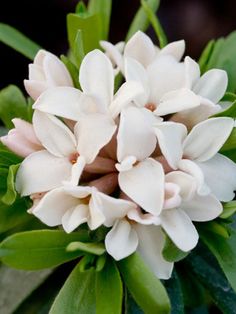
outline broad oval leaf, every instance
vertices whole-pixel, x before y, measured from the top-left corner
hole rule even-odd
[[[175,245],[167,235],[166,234],[165,245],[162,251],[162,254],[165,259],[166,260],[170,262],[176,262],[181,260],[185,258],[189,253],[190,252],[184,252],[182,251],[178,248]]]
[[[17,196],[17,193],[15,189],[15,176],[20,164],[15,164],[17,165],[11,165],[9,168],[7,179],[7,190],[3,197],[2,198],[2,202],[8,205],[12,205],[15,201]]]

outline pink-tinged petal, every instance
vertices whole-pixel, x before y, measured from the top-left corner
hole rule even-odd
[[[118,174],[116,173],[112,173],[99,177],[101,178],[89,182],[88,185],[94,187],[101,192],[109,195],[110,194],[114,192],[118,185]]]
[[[185,140],[183,144],[184,156],[190,159],[195,160],[201,162],[208,160],[214,156],[218,152],[225,142],[229,136],[234,126],[234,120],[230,118],[226,117],[221,117],[217,118],[213,118],[202,122],[196,125],[191,131]]]
[[[72,185],[77,186],[79,182],[83,171],[86,164],[85,160],[83,156],[79,156],[77,160],[72,166],[71,171],[71,175],[69,179],[69,181],[63,181],[63,184],[66,185]]]
[[[165,243],[165,237],[160,227],[156,226],[147,226],[136,224],[135,229],[138,235],[139,241],[138,250],[143,258],[145,262],[159,279],[170,279],[171,275],[173,269],[174,263],[168,262],[163,258],[162,253]]]
[[[164,172],[161,164],[153,159],[149,158],[144,161],[140,162],[130,170],[124,172],[120,172],[118,178],[120,187],[122,191],[126,194],[135,202],[148,212],[154,215],[158,215],[161,211],[163,206],[164,198]]]
[[[160,116],[170,114],[197,107],[200,105],[200,97],[196,95],[191,91],[187,89],[183,88],[182,89],[171,91],[167,93],[161,98],[156,110],[155,109],[154,113]]]
[[[114,75],[113,68],[111,62],[105,54],[100,51],[101,50],[96,49],[86,55],[83,60],[80,69],[79,79],[82,90],[88,95],[92,96],[99,104],[100,112],[105,112],[111,102],[113,97],[114,87]]]
[[[44,59],[43,62],[43,67],[45,76],[49,86],[69,86],[73,87],[73,82],[71,77],[66,67],[61,60],[54,55],[52,54],[47,54]]]
[[[166,182],[165,185],[165,198],[164,202],[163,209],[178,208],[182,201],[182,199],[180,196],[180,187],[174,183],[170,182]]]
[[[198,165],[201,169],[204,175],[205,180],[211,191],[219,200],[226,202],[232,200],[235,196],[234,192],[236,189],[236,164],[228,158],[220,154],[216,154],[214,157],[207,161],[202,163],[198,163]]]
[[[181,171],[175,171],[167,174],[165,178],[166,182],[171,183],[173,183],[179,187],[179,194],[183,200],[187,200],[191,199],[196,191],[197,187],[197,183],[195,178],[193,176]]]
[[[222,213],[223,209],[223,207],[219,200],[213,195],[212,194],[205,196],[201,196],[196,194],[194,198],[188,202],[184,202],[181,206],[181,210],[182,208],[190,218],[193,221],[200,221],[198,222],[210,221],[216,218]]]
[[[129,81],[121,85],[115,96],[113,101],[111,103],[109,109],[110,114],[113,118],[114,119],[119,115],[122,110],[131,105],[132,105],[132,101],[136,99],[141,95],[143,95],[144,91],[143,87],[139,82],[133,81]]]
[[[188,215],[184,211],[180,209],[171,209],[167,210],[164,210],[161,216],[161,224],[164,230],[179,249],[185,252],[192,250],[197,244],[199,237],[196,229]]]
[[[18,118],[13,118],[12,121],[15,127],[27,140],[33,144],[37,145],[41,147],[42,147],[41,143],[40,142],[36,136],[34,129],[32,124],[28,122]]]
[[[24,86],[27,92],[32,99],[37,100],[42,93],[47,90],[48,86],[46,82],[33,80],[24,80]]]
[[[68,185],[64,185],[63,188],[65,192],[69,195],[73,196],[73,197],[78,199],[82,199],[86,198],[92,194],[93,188],[92,188],[88,186],[82,186]]]
[[[54,87],[45,91],[36,101],[33,106],[34,109],[37,109],[43,112],[55,115],[61,117],[76,121],[81,117],[81,114],[89,112],[96,112],[97,110],[96,105],[91,98],[87,97],[79,90],[75,88],[71,87]]]
[[[67,126],[57,118],[51,115],[35,110],[33,117],[34,130],[38,138],[45,148],[52,154],[58,157],[69,157],[72,153],[76,152],[76,142],[75,138],[73,134]]]
[[[146,119],[141,110],[135,107],[131,107],[122,111],[120,118],[120,123],[117,138],[117,153],[118,161],[122,161],[126,157],[131,156],[135,156],[137,160],[141,161],[151,155],[154,150],[156,146],[156,137],[151,126]]]
[[[117,220],[113,227],[107,234],[105,240],[105,244],[107,252],[116,260],[120,260],[130,255],[136,251],[138,244],[138,238],[136,232],[131,226],[128,221],[124,220]]]
[[[77,203],[77,207],[76,204],[73,208],[69,207],[68,208],[64,214],[61,221],[62,221],[62,225],[64,230],[68,233],[72,232],[73,231],[82,224],[86,222],[87,222],[89,214],[89,209],[88,205],[83,204],[79,204],[78,206],[78,200],[75,199]]]
[[[118,67],[122,72],[123,69],[123,58],[121,52],[119,48],[119,46],[111,44],[110,42],[104,41],[100,41],[100,46],[104,49],[106,54],[109,58],[113,64],[114,65]],[[122,46],[124,46],[124,42],[123,44],[122,42],[118,44],[122,44]]]
[[[100,151],[111,139],[117,128],[114,121],[108,115],[98,114],[92,114],[85,116],[81,117],[75,127],[75,135],[77,139],[77,149],[80,155],[81,155],[86,159],[86,163],[92,163],[95,159]]]
[[[228,82],[227,72],[223,70],[217,69],[213,69],[208,71],[199,79],[199,80],[195,85],[193,91],[197,94],[212,101],[214,103],[218,103],[225,93],[227,88]]]
[[[158,143],[160,147],[162,153],[172,169],[177,169],[178,165],[178,162],[181,160],[183,153],[182,145],[183,141],[187,135],[187,130],[185,126],[183,124],[171,122],[164,122],[159,124],[154,127],[155,133],[157,137]]]
[[[197,62],[196,62],[191,58],[188,56],[186,56],[184,61],[185,69],[185,77],[186,83],[185,81],[186,88],[192,89],[192,88],[195,84],[200,78],[200,68]]]
[[[156,52],[155,48],[152,41],[151,40],[146,34],[140,31],[138,31],[130,38],[125,47],[124,52],[124,56],[132,58],[136,60],[140,63],[145,67],[147,67],[153,60],[155,58]]]
[[[61,186],[63,181],[69,179],[71,173],[71,169],[72,165],[67,158],[59,158],[52,155],[46,151],[40,151],[32,154],[27,157],[21,164],[16,176],[16,188],[19,193],[23,196],[30,195],[34,193],[38,193],[48,191]]]
[[[43,66],[43,61],[45,57],[47,54],[51,54],[51,53],[45,50],[41,49],[37,52],[37,53],[34,58],[34,64],[35,64],[41,67]]]
[[[176,61],[180,61],[183,56],[185,49],[185,42],[184,40],[181,40],[177,41],[170,43],[160,50],[158,56],[166,55],[170,55],[176,59]]]
[[[93,173],[103,174],[112,172],[116,171],[115,165],[115,161],[109,158],[108,158],[97,156],[93,163],[86,165],[85,170],[86,172]]]
[[[40,81],[42,82],[46,80],[45,75],[43,71],[43,68],[40,66],[36,64],[29,64],[29,80]]]
[[[42,198],[38,204],[32,211],[32,213],[44,223],[49,226],[54,226],[61,225],[62,223],[62,218],[66,211],[70,209],[75,207],[78,203],[77,199],[69,195],[64,192],[63,188],[58,188],[49,192]]]

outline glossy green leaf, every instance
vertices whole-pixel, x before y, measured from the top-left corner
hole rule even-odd
[[[210,231],[210,232],[218,235],[224,238],[229,238],[230,234],[229,226],[222,220],[217,220],[219,221],[211,221],[199,224],[197,228],[201,230],[205,230]]]
[[[236,233],[233,229],[231,232],[231,236],[227,239],[224,238],[216,234],[206,230],[202,229],[200,232],[200,236],[202,240],[216,258],[230,283],[234,290],[236,291],[236,271],[235,273],[236,265]]]
[[[90,0],[88,6],[88,10],[92,15],[95,14],[99,15],[99,16],[101,20],[102,30],[101,35],[101,39],[106,40],[107,40],[109,34],[110,20],[112,5],[112,0]]]
[[[231,150],[236,148],[236,128],[233,128],[233,129],[229,137],[225,143],[222,147],[220,151],[221,152],[223,152]]]
[[[144,10],[148,18],[148,19],[152,26],[156,34],[160,44],[160,48],[163,48],[168,43],[167,38],[163,29],[155,13],[155,11],[154,13],[151,6],[150,6],[146,0],[141,0],[141,3]]]
[[[205,71],[205,69],[212,53],[214,46],[215,42],[216,41],[212,40],[210,41],[209,41],[207,45],[204,49],[200,57],[198,62],[200,67],[201,73],[204,73]]]
[[[96,310],[95,305],[96,305],[95,296],[95,273],[94,268],[80,273],[79,264],[78,264],[69,276],[56,298],[50,310],[49,314],[66,314],[64,313],[73,314],[95,314]]]
[[[41,47],[23,34],[11,26],[10,26],[6,24],[0,23],[0,41],[14,49],[30,59],[33,60],[36,54]]]
[[[79,71],[77,67],[75,65],[70,59],[63,55],[60,56],[62,62],[64,63],[71,76],[74,86],[75,87],[79,89],[80,89],[79,78]]]
[[[74,44],[73,49],[73,54],[78,68],[80,68],[81,63],[85,55],[84,51],[83,40],[82,31],[80,30],[78,30],[76,35]],[[78,76],[77,79],[78,81]]]
[[[119,272],[113,259],[107,257],[106,263],[104,267],[101,271],[96,273],[96,314],[120,314],[122,311],[122,302],[123,292],[122,283]]]
[[[182,251],[178,248],[175,245],[167,235],[166,234],[165,245],[162,252],[164,259],[170,262],[176,262],[181,260],[185,258],[189,253],[190,252],[184,252]]]
[[[230,92],[226,92],[222,99],[222,101],[226,101],[234,103],[232,102],[236,101],[236,94]]]
[[[67,27],[70,46],[73,50],[74,43],[77,35],[78,30],[82,30],[83,44],[85,54],[94,49],[99,48],[99,43],[101,31],[101,23],[99,18],[98,15],[93,15],[85,17],[82,17],[76,14],[71,13],[67,15]]]
[[[118,262],[118,267],[120,271],[124,281],[127,287],[134,299],[137,303],[143,310],[147,314],[160,313],[158,314],[170,313],[170,302],[168,296],[164,287],[160,281],[151,271],[138,254],[134,253],[129,257]]]
[[[84,252],[80,251],[70,252],[66,251],[66,248],[70,242],[73,242],[78,240],[88,242],[88,234],[86,230],[81,230],[67,235],[64,231],[54,230],[36,230],[34,231],[29,231],[15,234],[5,239],[0,245],[0,255],[2,262],[11,267],[19,269],[34,270],[54,267],[84,255]]]
[[[220,218],[225,219],[227,219],[233,215],[236,211],[236,201],[231,201],[229,202],[228,202],[224,204],[223,205],[223,211],[221,215],[220,214]]]
[[[86,6],[83,1],[79,1],[77,5],[76,4],[75,13],[79,15],[80,16],[84,16],[82,15],[86,16],[88,13],[87,7]]]
[[[146,31],[150,23],[150,22],[145,11],[143,7],[140,7],[140,8],[137,12],[131,24],[126,37],[126,41],[127,41],[139,30],[143,31],[144,32]],[[160,0],[147,0],[147,3],[148,5],[154,13],[156,12],[159,6],[160,2]]]
[[[173,271],[172,275],[170,279],[165,281],[165,286],[167,290],[171,303],[171,313],[174,314],[183,314],[185,313],[184,308],[184,301],[182,289],[180,281],[178,275],[176,271]]]
[[[67,246],[66,251],[71,252],[77,251],[81,251],[92,254],[97,255],[101,255],[105,253],[105,247],[103,243],[86,243],[75,241],[77,242],[72,242]]]
[[[27,103],[22,93],[18,87],[13,85],[9,85],[9,86],[5,88],[0,91],[0,120],[2,120],[5,126],[9,129],[13,128],[13,124],[11,120],[14,118],[21,118],[28,121],[29,120],[28,107]]]
[[[5,194],[2,198],[2,202],[8,205],[12,205],[15,201],[17,196],[17,192],[15,189],[15,176],[20,165],[21,164],[16,164],[18,165],[11,165],[9,168],[9,170],[7,178],[7,190]]]

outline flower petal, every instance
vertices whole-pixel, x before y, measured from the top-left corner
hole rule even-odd
[[[36,152],[28,156],[22,163],[17,173],[16,178],[16,188],[19,193],[23,196],[29,195],[34,193],[38,193],[48,191],[61,186],[63,181],[68,179],[71,174],[71,168],[72,166],[68,159],[69,158],[59,158],[52,155],[45,150]]]
[[[197,62],[196,62],[191,58],[187,56],[186,55],[184,62],[185,68],[185,72],[186,88],[192,89],[192,88],[195,84],[200,78],[200,68]]]
[[[67,211],[64,214],[62,218],[62,222],[63,228],[67,233],[69,233],[73,231],[79,226],[84,223],[87,222],[89,213],[88,205],[83,204],[79,204],[78,206],[78,200],[76,200],[77,202],[77,207],[75,204],[75,207],[68,207]]]
[[[158,55],[159,56],[166,55],[170,55],[176,59],[176,61],[180,61],[183,56],[185,49],[185,42],[184,40],[180,40],[178,41],[172,42],[167,45],[163,48],[161,49]]]
[[[155,133],[157,137],[160,148],[162,153],[166,159],[168,163],[173,169],[177,169],[178,167],[178,162],[181,160],[183,153],[182,145],[183,141],[187,135],[187,130],[185,126],[183,124],[170,122],[164,122],[159,124],[154,127]]]
[[[153,159],[149,158],[144,161],[140,162],[130,170],[124,172],[120,172],[118,178],[120,187],[122,191],[126,194],[135,202],[140,205],[143,209],[152,214],[157,215],[161,212],[163,206],[164,196],[164,172],[161,164]]]
[[[136,60],[140,63],[145,67],[149,65],[153,60],[156,54],[155,48],[152,41],[151,40],[146,34],[140,31],[137,31],[129,40],[126,45],[124,51],[124,56],[132,58]]]
[[[60,157],[64,157],[68,156],[76,151],[76,142],[75,138],[73,134],[67,126],[57,118],[51,115],[35,110],[33,117],[33,124],[36,135],[42,144],[49,152],[55,156]]]
[[[208,221],[212,220],[216,218],[221,214],[223,209],[222,204],[218,201],[216,197],[211,194],[210,195],[202,196],[196,194],[194,198],[188,202],[184,202],[181,206],[181,210],[182,208],[190,218],[193,221],[197,221],[201,222]]]
[[[159,279],[170,279],[171,275],[173,269],[174,263],[168,262],[164,259],[162,255],[162,251],[164,247],[165,241],[165,237],[160,227],[156,226],[147,226],[136,224],[135,229],[138,235],[139,241],[138,250],[143,258],[145,262]]]
[[[118,43],[120,44],[114,45],[109,42],[105,41],[100,41],[100,44],[103,49],[104,49],[106,54],[110,59],[113,64],[114,65],[118,67],[122,72],[123,70],[123,58],[120,50],[118,45],[121,44],[122,44],[123,47],[123,43],[122,42]]]
[[[202,96],[203,97],[208,99],[215,103],[218,103],[223,96],[225,94],[228,83],[228,79],[226,71],[218,69],[213,69],[208,71],[199,79],[199,80],[194,87],[193,91],[197,94]]]
[[[116,126],[113,120],[107,115],[100,114],[96,113],[98,114],[93,114],[82,116],[79,120],[75,127],[75,135],[77,139],[77,149],[80,155],[86,159],[86,163],[92,163],[95,159],[99,152],[101,148],[105,146],[111,139],[116,129]]]
[[[124,220],[117,220],[113,227],[107,234],[105,240],[105,244],[107,252],[116,260],[120,260],[130,255],[136,251],[138,244],[138,238],[136,232],[131,226],[128,221]]]
[[[197,244],[199,236],[195,227],[188,216],[183,210],[179,209],[171,209],[163,211],[161,218],[161,225],[168,235],[178,248],[185,252],[189,251],[194,248]]]
[[[191,131],[183,143],[184,155],[190,159],[203,162],[213,157],[219,150],[223,145],[229,136],[234,126],[234,120],[230,118],[226,117],[221,117],[217,118],[212,118],[208,120],[202,122],[196,125]]]
[[[88,95],[93,97],[99,104],[100,112],[105,112],[111,102],[113,97],[114,87],[114,75],[113,68],[111,62],[105,54],[97,49],[90,52],[85,56],[83,60],[80,68],[79,79],[82,90]]]
[[[117,137],[117,156],[119,162],[130,156],[134,156],[140,161],[150,156],[154,150],[156,146],[156,138],[154,133],[145,116],[140,109],[134,107],[130,107],[123,110],[120,117],[120,123],[118,132]]]
[[[37,100],[42,93],[46,90],[47,90],[48,86],[46,82],[42,81],[30,80],[24,80],[24,86],[27,92],[32,99]]]
[[[234,192],[236,189],[236,164],[228,158],[220,154],[216,154],[214,157],[207,161],[202,163],[198,163],[198,165],[204,173],[205,180],[211,191],[219,200],[226,202],[232,200],[235,196]]]

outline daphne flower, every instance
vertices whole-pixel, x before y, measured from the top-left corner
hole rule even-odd
[[[218,153],[218,152],[229,136],[234,126],[234,120],[226,117],[214,118],[201,122],[194,127],[188,135],[186,127],[184,125],[172,122],[167,122],[157,125],[155,129],[161,151],[172,169],[180,169],[191,174],[197,179],[198,185],[198,192],[202,194],[209,193],[209,189],[220,201],[228,201],[234,198],[234,194],[233,192],[236,188],[236,178],[235,174],[236,168],[235,164],[228,158]]]
[[[161,49],[154,45],[152,41],[146,34],[141,31],[137,31],[129,40],[124,46],[122,50],[120,49],[121,45],[113,45],[106,41],[101,41],[100,43],[102,47],[115,65],[124,73],[124,59],[128,57],[134,59],[146,68],[157,58],[161,56],[168,55],[172,56],[176,61],[180,61],[184,53],[185,48],[185,44],[184,40],[177,41],[169,44],[165,47]]]
[[[15,127],[15,128],[10,130],[6,136],[2,136],[0,139],[5,146],[6,146],[12,151],[18,155],[22,157],[26,157],[34,152],[38,151],[42,149],[43,149],[41,144],[37,138],[34,131],[32,124],[21,119],[17,118],[16,118],[12,120],[12,121]]]
[[[39,50],[34,59],[34,63],[29,65],[29,80],[24,80],[24,84],[27,91],[30,96],[35,100],[46,90],[51,87],[58,86],[73,86],[73,82],[67,69],[63,63],[54,55],[44,50]]]

